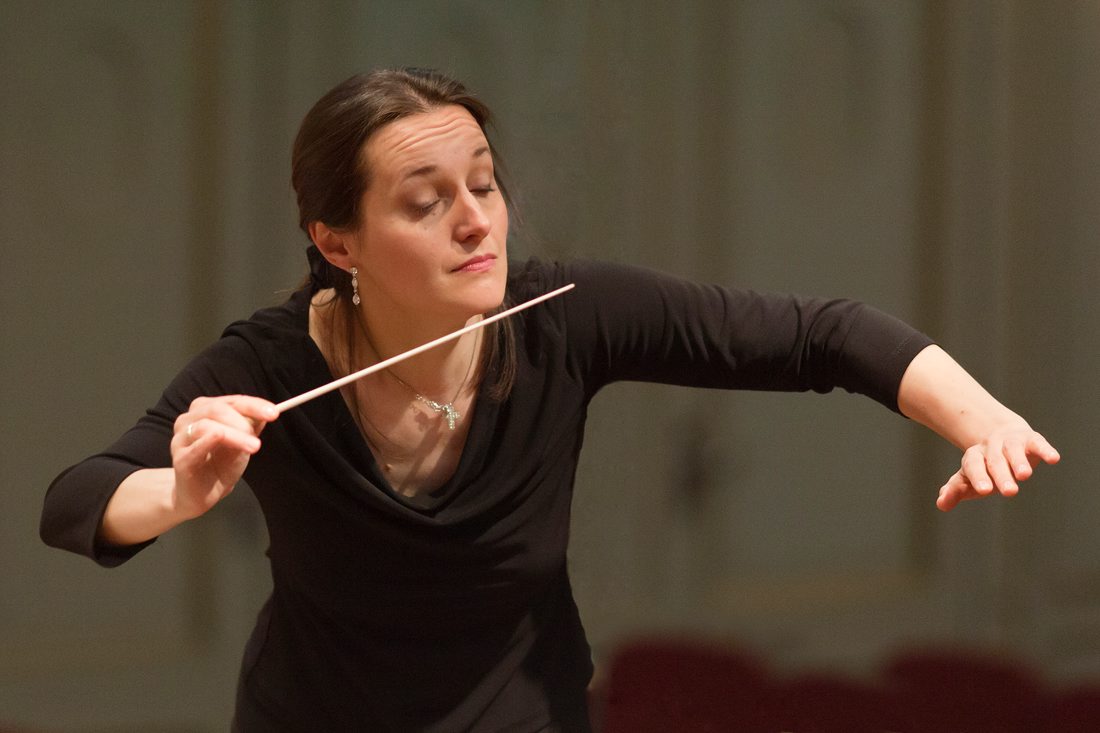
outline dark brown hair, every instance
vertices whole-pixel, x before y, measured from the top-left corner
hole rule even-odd
[[[336,230],[354,228],[359,223],[361,198],[370,183],[371,171],[367,168],[364,147],[373,134],[391,122],[448,105],[460,105],[471,114],[489,140],[490,112],[486,105],[466,89],[462,83],[435,70],[406,68],[379,70],[349,78],[325,94],[307,113],[298,131],[292,150],[292,184],[297,196],[300,227],[308,234],[309,225],[316,220]],[[330,350],[336,363],[329,366],[348,373],[356,360],[353,350],[356,314],[351,303],[350,274],[321,259],[312,279],[333,288],[336,294],[331,312]],[[478,373],[486,377],[495,373],[489,394],[497,400],[506,397],[516,376],[514,332],[508,319],[489,325]],[[490,139],[498,185],[511,212],[513,203],[501,175],[503,167]],[[347,351],[339,351],[333,337],[338,330],[345,331]]]

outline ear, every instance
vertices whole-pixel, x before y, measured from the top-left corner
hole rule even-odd
[[[308,231],[311,239],[328,262],[341,269],[347,271],[356,264],[348,246],[351,237],[350,233],[336,230],[319,221],[313,221],[308,226]]]

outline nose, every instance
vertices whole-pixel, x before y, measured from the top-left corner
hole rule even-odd
[[[477,244],[488,235],[492,227],[492,223],[479,200],[470,191],[465,190],[456,201],[455,210],[456,219],[454,235],[455,241],[465,244]]]

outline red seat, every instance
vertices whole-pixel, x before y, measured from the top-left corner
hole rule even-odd
[[[899,653],[885,666],[883,679],[898,699],[899,710],[903,710],[909,723],[909,731],[958,731],[968,733],[1034,733],[1037,729],[1037,706],[1041,698],[1041,686],[1038,676],[1026,665],[1019,661],[989,653],[960,650],[926,650]]]
[[[698,641],[638,641],[623,646],[612,658],[607,670],[602,705],[602,733],[726,733],[730,731],[774,731],[767,718],[768,677],[762,664],[749,654]]]
[[[1036,728],[1037,733],[1095,733],[1100,730],[1100,685],[1095,686],[1082,686],[1049,694],[1041,704],[1039,715],[1039,724]]]
[[[800,733],[881,733],[885,731],[910,731],[912,722],[904,714],[896,696],[886,689],[837,675],[818,673],[799,676],[776,687],[773,692],[771,705],[774,730],[793,731]]]

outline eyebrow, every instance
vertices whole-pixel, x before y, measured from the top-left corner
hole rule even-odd
[[[412,170],[401,177],[402,181],[419,176],[429,175],[433,173],[437,170],[438,166],[430,164]],[[481,146],[475,150],[471,156],[471,159],[476,159],[490,152],[489,146]]]

